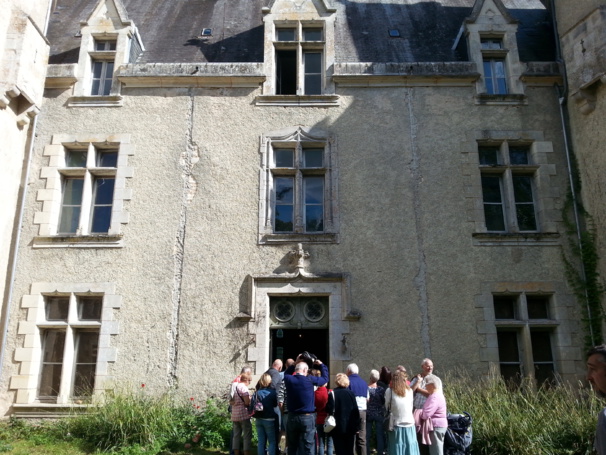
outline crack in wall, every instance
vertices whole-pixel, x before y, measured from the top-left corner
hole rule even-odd
[[[431,346],[429,328],[429,318],[427,288],[427,265],[424,244],[424,234],[422,222],[421,191],[421,186],[423,179],[420,167],[420,158],[417,143],[417,139],[418,123],[413,111],[413,92],[411,88],[407,88],[405,94],[405,100],[408,112],[410,127],[411,160],[409,164],[409,171],[411,178],[411,183],[413,198],[413,209],[417,243],[418,270],[413,280],[414,285],[417,290],[419,296],[417,304],[421,315],[421,321],[420,334],[425,357],[431,358]]]
[[[167,382],[170,387],[176,387],[178,383],[177,369],[178,365],[179,331],[181,304],[181,295],[183,275],[187,221],[187,210],[196,193],[198,184],[193,175],[193,169],[199,160],[199,148],[193,139],[194,117],[194,97],[190,89],[189,94],[189,107],[187,114],[186,149],[181,153],[180,160],[182,183],[182,197],[180,218],[174,246],[174,272],[172,298],[172,309],[169,334],[169,344]]]

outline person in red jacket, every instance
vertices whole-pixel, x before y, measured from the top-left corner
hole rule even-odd
[[[316,455],[325,455],[325,448],[327,452],[327,455],[333,455],[333,444],[332,437],[328,434],[324,432],[324,428],[323,426],[327,416],[326,407],[328,399],[328,393],[330,392],[326,384],[317,388],[314,394],[315,398],[316,420]],[[321,371],[313,369],[311,373],[315,376],[321,376]]]

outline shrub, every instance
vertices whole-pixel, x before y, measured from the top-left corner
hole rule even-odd
[[[468,375],[459,373],[445,377],[444,389],[449,413],[469,412],[473,419],[473,453],[481,455],[534,455],[541,454],[583,455],[592,453],[592,446],[598,412],[603,406],[591,391],[580,384],[575,387],[569,384],[560,384],[542,388],[537,391],[528,383],[513,391],[500,377],[473,379]]]

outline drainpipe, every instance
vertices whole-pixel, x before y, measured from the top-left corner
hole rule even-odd
[[[8,292],[5,292],[6,298],[2,310],[2,318],[3,322],[2,327],[2,336],[0,352],[0,379],[2,376],[4,359],[6,347],[6,343],[9,321],[10,311],[14,288],[14,280],[16,272],[19,245],[21,236],[21,230],[25,207],[28,186],[30,166],[33,153],[34,140],[38,117],[36,114],[31,122],[28,131],[26,147],[27,149],[27,154],[24,158],[25,167],[22,182],[22,186],[18,203],[18,218],[14,228],[16,232],[14,241],[9,258],[7,282],[8,284]]]
[[[567,105],[567,98],[569,90],[565,63],[562,56],[555,9],[555,0],[550,0],[553,30],[556,47],[556,59],[563,74],[564,86],[554,85],[558,98],[560,114],[568,172],[569,183],[571,192],[576,233],[581,261],[581,276],[584,281],[586,280],[585,266],[581,241],[582,238],[581,233],[582,232],[579,214],[579,203],[574,184],[571,155],[568,131],[569,131],[569,124],[565,109]],[[591,311],[587,289],[585,289],[585,295],[587,315],[590,322],[589,327],[592,344],[596,344],[595,338],[591,322],[593,319]]]

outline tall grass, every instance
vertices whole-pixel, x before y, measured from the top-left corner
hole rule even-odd
[[[231,423],[227,411],[220,408],[213,399],[201,406],[193,399],[178,399],[171,393],[156,395],[150,394],[142,389],[136,391],[124,390],[106,397],[99,406],[91,407],[85,413],[76,415],[68,421],[69,432],[74,437],[87,442],[97,450],[105,452],[157,453],[163,450],[173,450],[199,446],[209,448],[224,448],[228,446]]]
[[[591,391],[580,385],[560,384],[535,390],[530,383],[523,384],[519,389],[514,391],[499,377],[473,378],[469,375],[460,373],[448,375],[444,379],[444,391],[449,412],[454,413],[468,412],[473,418],[473,441],[472,446],[474,455],[587,455],[592,453],[593,440],[598,413],[603,406]]]

